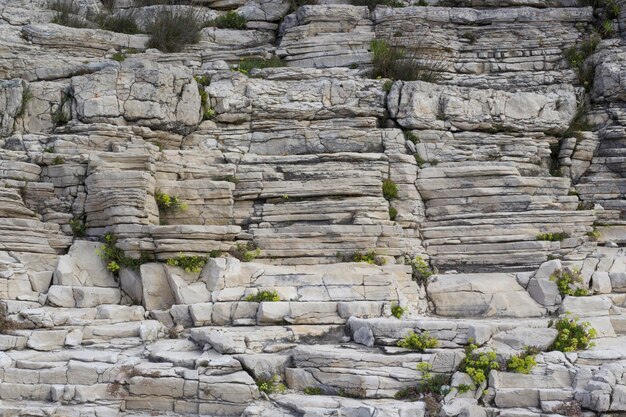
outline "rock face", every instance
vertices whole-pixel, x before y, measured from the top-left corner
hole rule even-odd
[[[27,0],[0,5],[0,416],[107,417],[112,416],[363,417],[617,415],[626,412],[626,217],[626,5],[625,1],[541,0],[436,0],[401,2],[404,7],[360,6],[334,1],[205,1],[173,5],[128,1],[67,2]],[[156,49],[151,35],[116,33],[110,23],[135,20],[138,32],[147,32],[156,15],[192,16],[203,23],[197,41],[169,54]],[[562,347],[567,334],[561,327],[582,322],[595,332],[594,345],[585,346],[586,336],[576,334],[577,346]],[[373,76],[387,44],[392,68],[406,69],[394,79]],[[494,351],[496,358],[478,378],[471,361],[484,362]],[[233,12],[246,22],[237,27]]]

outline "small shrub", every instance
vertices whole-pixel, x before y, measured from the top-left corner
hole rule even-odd
[[[80,7],[70,0],[57,0],[49,5],[50,9],[57,12],[51,21],[52,23],[69,27],[80,28],[84,28],[89,27],[88,21],[80,16],[79,17]]]
[[[29,87],[24,87],[22,91],[22,95],[20,107],[17,112],[15,117],[23,117],[26,113],[26,111],[28,104],[33,97],[32,91],[31,91]]]
[[[245,301],[254,302],[276,302],[280,301],[280,297],[276,291],[262,290],[256,294],[250,295],[245,298]]]
[[[585,322],[579,323],[577,318],[569,315],[560,319],[555,323],[555,327],[558,332],[557,337],[550,350],[554,350],[564,352],[570,352],[592,348],[595,344],[590,340],[597,336],[596,330],[592,328],[589,322]]]
[[[131,12],[126,12],[125,14],[113,15],[106,13],[97,14],[93,19],[100,29],[119,33],[130,34],[136,34],[141,33],[136,20],[135,15]]]
[[[175,196],[171,196],[156,189],[155,198],[157,205],[159,209],[165,212],[172,212],[184,211],[188,208],[186,203],[182,202],[179,198]]]
[[[53,159],[52,164],[52,165],[56,166],[57,165],[62,165],[66,162],[64,160],[61,156],[57,156]]]
[[[410,141],[411,142],[414,144],[416,144],[420,143],[420,140],[418,136],[411,131],[409,130],[403,130],[404,135],[406,140]]]
[[[386,200],[390,200],[398,197],[398,188],[396,184],[390,179],[388,178],[383,181],[382,185],[382,189],[383,195]]]
[[[417,369],[421,374],[421,380],[418,385],[410,387],[406,387],[398,391],[393,397],[397,399],[407,399],[414,400],[431,398],[437,405],[441,399],[449,392],[449,382],[450,376],[446,374],[432,374],[432,365],[426,362],[421,362],[417,365]]]
[[[392,315],[398,319],[401,319],[405,312],[405,309],[402,307],[396,304],[393,304],[391,310]]]
[[[612,37],[615,33],[615,31],[612,20],[608,20],[608,19],[603,21],[601,26],[599,32],[603,38],[608,38]]]
[[[194,273],[200,272],[208,260],[208,257],[198,256],[186,256],[181,253],[177,257],[168,259],[166,263],[170,265],[179,267],[183,269],[187,272]]]
[[[437,347],[438,343],[437,339],[430,336],[428,332],[424,332],[420,334],[417,334],[411,331],[402,339],[397,342],[397,346],[407,349],[415,350],[423,353],[427,349],[431,349]]]
[[[490,351],[482,353],[473,352],[479,347],[472,342],[474,341],[470,339],[470,343],[465,349],[466,356],[460,366],[460,370],[468,374],[476,385],[480,385],[485,382],[491,370],[499,369],[500,365],[497,359],[496,351]]]
[[[46,153],[54,153],[54,149],[53,146],[47,146],[43,148],[43,152]]]
[[[471,32],[467,31],[469,32],[464,32],[461,36],[461,38],[466,39],[468,40],[470,44],[474,44],[475,43],[477,39],[477,35],[473,32]]]
[[[309,395],[322,395],[323,393],[323,391],[321,387],[308,387],[304,388],[304,394]]]
[[[418,0],[417,4],[415,5],[418,6],[428,6],[428,4],[426,0]]]
[[[86,234],[86,226],[83,220],[79,218],[74,218],[69,221],[69,224],[73,234],[76,237],[83,238]]]
[[[385,259],[381,257],[377,256],[376,252],[373,249],[363,254],[360,252],[356,252],[351,256],[350,261],[355,262],[363,262],[369,264],[373,264],[381,266],[385,264]]]
[[[106,233],[104,236],[104,243],[97,250],[98,256],[105,261],[108,270],[116,276],[121,268],[122,267],[126,267],[132,269],[136,269],[144,263],[148,262],[151,260],[147,255],[142,253],[139,259],[127,257],[124,253],[124,251],[116,246],[117,238],[111,233]]]
[[[532,369],[536,366],[536,362],[534,356],[538,353],[538,349],[530,347],[527,347],[524,352],[521,353],[510,358],[507,363],[507,371],[525,374],[529,374]]]
[[[586,63],[587,58],[591,56],[595,51],[600,41],[600,36],[593,32],[588,38],[581,41],[578,46],[574,46],[565,50],[564,52],[564,56],[570,67],[575,70],[580,85],[584,87],[586,91],[590,90],[592,85],[595,72],[595,67],[590,63]]]
[[[394,207],[390,207],[388,210],[388,212],[390,220],[395,221],[396,218],[398,213],[396,209]]]
[[[457,386],[454,387],[458,390],[458,392],[462,394],[470,391],[472,388],[470,385],[466,384],[460,384]]]
[[[57,126],[67,124],[70,120],[70,116],[66,113],[64,109],[66,104],[70,97],[64,92],[62,95],[61,101],[56,108],[57,109],[51,112],[51,119]]]
[[[424,168],[422,167],[426,164],[426,160],[424,160],[420,155],[416,153],[415,155],[414,153],[414,157],[419,168]]]
[[[385,92],[390,92],[393,86],[393,81],[389,80],[387,80],[383,85],[383,87],[382,87]]]
[[[616,0],[607,0],[604,6],[604,11],[606,18],[611,20],[616,19],[618,18],[621,12],[621,7],[619,3],[618,4]]]
[[[227,13],[212,20],[206,22],[205,26],[216,27],[222,29],[229,29],[242,30],[246,28],[247,21],[245,17],[234,11],[228,11]]]
[[[191,8],[184,10],[178,9],[174,10],[166,8],[160,8],[156,12],[149,24],[147,26],[147,32],[151,35],[147,45],[150,48],[155,48],[167,53],[180,51],[187,45],[198,43],[200,39],[200,31],[202,28],[197,12]]]
[[[346,397],[344,398],[362,399],[366,398],[366,392],[364,388],[340,388],[336,393],[337,396]]]
[[[237,66],[236,70],[242,73],[247,75],[254,69],[285,67],[285,63],[277,56],[273,56],[268,59],[246,58],[241,60]]]
[[[427,262],[417,255],[410,263],[412,270],[412,276],[415,281],[420,284],[426,285],[428,279],[433,273]]]
[[[255,381],[260,391],[268,394],[281,393],[285,391],[286,389],[285,385],[281,383],[279,375],[274,375],[271,377],[260,377]]]
[[[601,236],[601,234],[598,230],[594,228],[593,230],[587,233],[587,235],[591,241],[598,241]]]
[[[126,55],[122,52],[117,52],[113,54],[111,58],[112,59],[118,62],[122,62],[126,59]]]
[[[260,248],[259,250],[253,242],[246,243],[239,243],[234,247],[230,249],[229,253],[234,257],[244,262],[250,262],[252,261],[261,254]]]
[[[441,77],[441,73],[445,68],[447,64],[445,60],[429,51],[420,44],[412,45],[410,51],[407,48],[391,45],[386,40],[373,40],[370,46],[372,54],[373,78],[386,78],[394,80],[437,82]]]
[[[550,280],[556,283],[560,293],[563,296],[584,296],[588,295],[588,290],[580,287],[583,282],[583,279],[578,269],[571,270],[567,268],[563,270],[558,270],[550,276]]]
[[[562,241],[567,238],[569,238],[569,234],[564,232],[558,232],[556,233],[546,233],[538,234],[536,237],[537,240],[542,241]]]
[[[6,304],[2,303],[0,306],[0,334],[6,334],[10,331],[18,328],[17,324],[8,318],[8,316]]]

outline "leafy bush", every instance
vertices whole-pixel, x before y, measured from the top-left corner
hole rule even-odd
[[[417,365],[417,369],[421,374],[421,380],[418,385],[410,387],[406,387],[398,391],[393,397],[397,399],[411,399],[415,400],[425,398],[429,396],[438,402],[442,399],[442,396],[448,393],[450,388],[449,383],[450,376],[446,374],[432,374],[432,365],[426,362],[421,362]]]
[[[177,257],[168,259],[166,263],[170,265],[179,267],[183,269],[187,272],[194,273],[200,272],[208,260],[208,257],[196,256],[186,256],[180,253]]]
[[[162,7],[157,10],[147,26],[147,32],[151,35],[147,45],[150,48],[155,48],[167,53],[180,51],[187,45],[198,43],[200,39],[200,32],[202,28],[197,12],[190,8],[185,10],[181,9],[171,9]]]
[[[206,22],[205,26],[216,27],[222,29],[231,29],[242,30],[246,28],[247,21],[245,17],[234,11],[230,11],[225,14],[216,18]]]
[[[371,250],[363,254],[360,252],[355,252],[349,260],[353,262],[362,262],[370,264],[375,264],[381,266],[385,264],[386,262],[384,258],[378,256],[374,250]]]
[[[396,304],[393,304],[391,310],[392,315],[398,319],[401,319],[405,312],[405,309],[402,307]]]
[[[398,213],[396,209],[394,207],[390,207],[388,210],[388,212],[390,220],[395,221],[396,218]]]
[[[591,89],[595,72],[595,67],[590,63],[586,63],[587,58],[591,56],[595,51],[600,41],[600,36],[593,32],[588,38],[583,40],[576,46],[569,48],[564,51],[564,56],[570,67],[576,71],[577,77],[580,84],[582,86],[588,91]]]
[[[370,47],[372,52],[373,78],[387,78],[394,80],[437,82],[441,77],[441,73],[445,68],[447,64],[445,60],[429,51],[420,44],[412,45],[410,51],[402,47],[391,45],[386,40],[373,40]]]
[[[550,277],[550,280],[556,283],[560,293],[563,296],[584,296],[588,295],[588,290],[579,286],[584,282],[579,269],[575,269],[571,270],[567,268],[555,271]]]
[[[590,239],[592,241],[597,241],[601,237],[601,233],[596,229],[594,228],[592,231],[587,233],[587,235]]]
[[[144,263],[148,262],[151,260],[147,255],[142,253],[139,259],[127,257],[124,253],[124,251],[116,246],[117,238],[111,233],[106,233],[104,236],[104,243],[97,250],[98,256],[105,261],[108,270],[117,276],[119,270],[123,267],[134,269],[136,269]]]
[[[382,188],[383,195],[386,200],[390,200],[398,197],[398,188],[396,184],[390,179],[388,178],[383,181]]]
[[[254,302],[276,302],[280,301],[280,297],[276,291],[261,290],[256,294],[250,295],[246,297],[245,301]]]
[[[304,394],[309,395],[322,395],[323,393],[323,391],[321,387],[308,387],[304,388]]]
[[[286,389],[285,385],[281,383],[280,377],[278,375],[274,375],[271,377],[260,377],[255,381],[260,391],[268,394],[281,393],[285,391]]]
[[[403,130],[404,135],[406,140],[410,141],[411,142],[414,144],[416,144],[420,143],[420,140],[418,136],[411,131],[409,130]]]
[[[234,247],[230,249],[229,254],[234,257],[244,262],[250,262],[260,255],[261,252],[252,241],[247,243],[239,243]]]
[[[537,348],[527,347],[524,352],[521,353],[510,358],[507,363],[507,371],[525,374],[529,374],[532,369],[536,366],[536,362],[534,357],[538,352]]]
[[[53,159],[52,164],[53,165],[62,165],[66,162],[65,161],[61,156],[57,156]]]
[[[83,220],[79,218],[74,218],[69,221],[69,223],[70,227],[74,236],[80,238],[85,236],[86,232],[86,226]]]
[[[242,59],[237,66],[237,71],[247,75],[254,69],[285,67],[285,63],[277,56],[273,56],[268,59],[264,59],[250,58]]]
[[[430,336],[428,332],[424,332],[420,334],[417,334],[412,331],[410,331],[403,339],[398,341],[397,346],[407,349],[415,350],[423,353],[427,349],[431,349],[437,347],[438,343],[437,339]]]
[[[134,13],[132,12],[127,12],[117,15],[113,15],[106,13],[97,14],[93,19],[100,29],[119,33],[130,34],[135,34],[142,33],[138,26]]]
[[[542,241],[561,241],[567,238],[569,238],[569,234],[564,232],[559,232],[557,233],[548,233],[538,234],[536,237],[537,240]]]
[[[70,0],[57,0],[50,4],[49,8],[57,12],[51,22],[55,24],[77,28],[84,28],[89,27],[88,21],[79,15],[80,10],[79,6]]]
[[[595,344],[590,340],[597,336],[596,330],[592,328],[589,322],[585,322],[579,323],[577,318],[569,315],[556,321],[555,327],[558,332],[557,337],[550,350],[555,350],[563,352],[570,352],[592,348]]]
[[[417,282],[422,285],[426,285],[428,279],[433,273],[427,262],[417,255],[413,260],[409,261],[412,268],[412,278]]]
[[[393,81],[389,80],[388,80],[383,84],[383,90],[386,92],[390,92],[393,86]]]
[[[485,382],[490,371],[495,369],[499,369],[500,365],[497,359],[496,351],[489,351],[482,353],[473,352],[479,347],[474,344],[472,339],[470,339],[469,344],[465,349],[466,356],[460,366],[460,370],[468,374],[476,385],[480,385]]]
[[[350,3],[355,6],[366,6],[373,11],[377,5],[397,8],[406,6],[399,0],[351,0]]]
[[[159,209],[165,212],[172,212],[184,211],[188,209],[187,204],[182,201],[176,196],[171,196],[156,189],[155,198],[157,205]]]
[[[116,52],[112,55],[111,59],[112,59],[118,62],[122,62],[126,59],[126,55],[122,52]]]

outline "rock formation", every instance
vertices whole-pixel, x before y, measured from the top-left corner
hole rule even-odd
[[[129,416],[317,417],[476,417],[617,416],[626,414],[626,202],[626,0],[365,0],[177,1],[127,0],[6,0],[0,6],[0,416],[98,417]],[[202,26],[193,42],[168,47],[154,43],[158,16],[191,18],[177,30],[193,34],[193,24]],[[398,76],[377,76],[385,50]]]

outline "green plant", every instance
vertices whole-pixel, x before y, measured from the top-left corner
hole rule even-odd
[[[54,149],[53,146],[47,146],[43,148],[43,152],[46,153],[54,153]]]
[[[181,253],[177,257],[168,259],[166,263],[170,265],[179,267],[183,269],[187,272],[194,273],[200,272],[208,260],[208,257],[198,256],[186,256]]]
[[[388,212],[390,220],[395,221],[396,218],[398,213],[397,211],[398,210],[393,207],[389,207]]]
[[[577,210],[581,211],[582,210],[593,210],[595,205],[592,201],[580,201],[577,206]]]
[[[404,135],[405,139],[413,143],[413,144],[417,144],[420,143],[420,140],[418,136],[411,131],[409,130],[403,130]]]
[[[474,44],[476,42],[477,38],[477,37],[476,33],[467,31],[469,32],[464,32],[461,36],[461,38],[466,39],[468,40],[470,44]]]
[[[426,285],[428,279],[433,273],[427,262],[417,255],[413,260],[409,261],[412,268],[412,276],[415,281],[420,284]]]
[[[122,62],[126,59],[126,55],[122,52],[116,52],[112,55],[111,59],[112,59],[118,62]]]
[[[234,247],[231,248],[229,252],[232,256],[244,262],[250,262],[260,255],[261,252],[252,241],[247,243],[239,243]]]
[[[238,13],[234,11],[229,11],[223,15],[211,20],[206,22],[205,26],[216,27],[222,29],[231,29],[242,30],[246,28],[247,21],[245,17]]]
[[[506,369],[508,371],[525,374],[529,374],[532,369],[536,366],[536,362],[534,357],[539,351],[538,349],[531,347],[527,347],[523,352],[517,355],[512,356],[507,362]]]
[[[426,362],[420,362],[416,367],[421,374],[421,380],[418,385],[404,388],[398,391],[393,397],[397,399],[425,399],[430,397],[438,403],[449,390],[449,382],[450,376],[446,374],[432,374],[432,365]]]
[[[479,347],[474,344],[471,338],[467,347],[466,345],[465,352],[466,355],[459,368],[462,371],[468,374],[476,385],[480,385],[485,382],[490,371],[501,368],[497,359],[496,352],[492,350],[481,353],[476,353],[475,350]]]
[[[52,161],[52,165],[56,166],[57,165],[62,165],[66,162],[65,161],[62,157],[57,155]]]
[[[378,256],[374,250],[371,250],[365,253],[357,252],[353,253],[349,260],[353,262],[363,262],[369,264],[375,264],[381,266],[385,264],[386,262],[384,258]]]
[[[137,34],[141,32],[137,24],[136,18],[132,10],[117,15],[113,15],[106,13],[101,13],[93,17],[93,21],[97,24],[100,29],[119,33],[130,34]]]
[[[276,291],[262,290],[255,294],[247,296],[244,301],[255,302],[277,302],[281,300],[280,297]]]
[[[57,11],[51,22],[60,25],[77,28],[85,28],[90,26],[87,21],[79,15],[80,7],[71,0],[57,0],[49,4],[49,8],[54,11]]]
[[[607,0],[604,6],[604,10],[606,18],[611,20],[616,19],[618,18],[621,12],[621,8],[620,4],[615,1],[617,0]]]
[[[388,178],[383,181],[382,185],[382,189],[383,195],[386,200],[390,200],[398,197],[398,188],[396,184],[389,178]]]
[[[569,238],[569,234],[565,232],[558,232],[556,233],[546,233],[538,234],[536,237],[537,240],[542,241],[562,241],[567,238]]]
[[[240,72],[247,75],[254,69],[272,68],[283,67],[286,65],[279,57],[274,55],[270,58],[266,59],[256,58],[245,58],[240,60],[235,69]]]
[[[415,5],[418,6],[428,6],[428,4],[426,0],[418,0],[417,4]]]
[[[210,107],[208,94],[204,88],[209,84],[205,84],[207,80],[205,75],[203,78],[195,77],[198,85],[198,91],[200,96],[203,120],[209,120],[215,116],[215,110]]]
[[[599,32],[602,36],[604,38],[608,38],[612,37],[615,33],[615,28],[614,30],[613,22],[607,19],[602,22]]]
[[[370,47],[372,54],[372,61],[373,69],[372,76],[375,78],[386,78],[394,80],[437,82],[441,77],[441,73],[448,64],[445,60],[420,44],[411,45],[410,49],[403,47],[392,45],[384,40],[372,40]]]
[[[590,340],[595,338],[597,334],[596,330],[592,328],[589,322],[578,323],[578,318],[572,316],[568,313],[565,317],[558,320],[554,324],[557,331],[558,332],[557,337],[550,350],[555,350],[563,352],[571,352],[579,350],[586,350],[596,345]]]
[[[414,156],[416,162],[419,168],[422,168],[426,162],[417,152]]]
[[[64,111],[65,105],[69,99],[69,95],[65,93],[62,93],[61,102],[57,105],[55,110],[51,111],[51,119],[57,126],[67,124],[70,120],[70,116]]]
[[[261,376],[255,381],[260,391],[268,394],[281,393],[285,391],[286,389],[285,385],[281,383],[280,377],[278,375],[274,375],[271,377]]]
[[[104,242],[96,251],[98,256],[105,261],[108,270],[116,276],[121,268],[124,267],[132,269],[137,269],[144,263],[148,262],[151,260],[149,256],[143,253],[141,255],[139,259],[128,257],[125,255],[124,251],[116,246],[117,238],[111,233],[106,233],[104,236]]]
[[[157,205],[159,209],[165,212],[172,212],[185,211],[188,207],[186,203],[182,201],[176,196],[171,196],[156,189],[155,194],[155,198]]]
[[[0,334],[7,334],[9,331],[17,329],[19,327],[16,322],[15,322],[8,317],[7,307],[5,303],[1,303],[0,306]]]
[[[586,38],[582,40],[578,45],[564,50],[564,56],[570,67],[576,71],[577,77],[580,85],[584,87],[586,91],[589,91],[593,82],[593,76],[595,73],[595,69],[594,65],[590,63],[586,63],[587,58],[591,56],[595,51],[600,41],[600,37],[597,33],[593,33]]]
[[[304,394],[309,395],[322,395],[323,393],[323,391],[321,387],[308,387],[304,388]]]
[[[596,229],[594,228],[593,230],[587,233],[587,235],[591,241],[597,241],[601,237],[601,233]]]
[[[437,347],[439,341],[435,338],[430,336],[428,332],[424,332],[420,334],[417,334],[411,331],[402,339],[397,342],[397,346],[407,349],[416,350],[423,353],[427,349],[431,349]]]
[[[69,223],[70,227],[74,236],[80,238],[85,236],[86,234],[86,226],[82,218],[74,218],[69,221]]]
[[[392,316],[396,317],[397,319],[401,319],[405,312],[405,309],[399,305],[395,304],[393,306],[392,304],[391,310]]]
[[[383,90],[386,92],[390,92],[393,86],[393,82],[392,80],[388,80],[384,82],[383,86]]]
[[[160,51],[168,53],[181,51],[185,46],[199,42],[200,38],[200,32],[202,28],[197,12],[193,8],[183,9],[173,9],[162,7],[157,10],[147,27],[147,32],[151,35],[146,47],[159,49]]]
[[[27,86],[23,88],[20,106],[15,116],[16,118],[19,117],[23,117],[26,113],[26,111],[28,104],[33,97],[33,96],[32,92],[28,86]]]
[[[472,388],[470,385],[466,384],[458,384],[460,385],[453,387],[455,388],[459,391],[458,392],[462,394],[470,391]]]
[[[584,296],[588,295],[588,290],[579,286],[584,283],[579,269],[575,269],[571,270],[565,267],[565,269],[556,271],[550,276],[550,280],[556,283],[560,293],[563,296]]]

